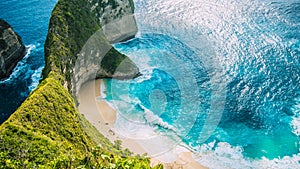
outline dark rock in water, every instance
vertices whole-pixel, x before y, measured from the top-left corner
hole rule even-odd
[[[17,64],[25,55],[26,50],[19,35],[17,35],[9,24],[5,21],[1,19],[0,20],[0,79],[8,78],[12,72],[12,71]]]

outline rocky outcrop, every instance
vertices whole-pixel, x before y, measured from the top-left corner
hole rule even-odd
[[[120,53],[109,44],[115,42],[122,41],[134,36],[137,30],[135,20],[133,14],[133,4],[132,0],[71,0],[60,0],[53,11],[49,26],[49,30],[45,46],[45,57],[46,63],[43,75],[46,79],[50,72],[54,72],[64,77],[62,81],[63,85],[76,97],[81,85],[87,81],[97,78],[113,78],[124,79],[133,78],[139,75],[139,69],[128,57]],[[119,30],[113,30],[112,27],[118,27]],[[110,24],[114,26],[106,26]],[[115,26],[121,24],[123,26]],[[127,18],[129,14],[131,17]]]
[[[25,47],[22,42],[21,38],[17,35],[9,24],[5,21],[1,19],[0,20],[0,79],[3,79],[9,77],[9,76],[12,72],[12,71],[17,64],[25,55],[26,50]]]
[[[133,14],[134,13],[134,9],[133,0],[90,0],[93,5],[91,10],[96,12],[96,15],[100,24],[102,25],[103,32],[108,40],[112,43],[123,41],[130,39],[135,36],[138,30],[135,18]]]
[[[75,93],[78,86],[75,84],[81,84],[90,79],[102,77],[131,78],[137,75],[139,71],[135,64],[126,56],[121,54],[111,46],[102,31],[97,18],[95,12],[91,12],[92,5],[85,0],[59,0],[52,14],[49,26],[49,30],[45,46],[45,57],[46,61],[45,68],[43,72],[43,79],[39,85],[18,109],[9,119],[0,126],[0,164],[1,168],[117,168],[124,168],[124,166],[131,168],[141,168],[150,169],[150,159],[139,156],[132,156],[128,149],[124,151],[119,149],[101,134],[78,112],[75,102],[71,95]],[[161,165],[153,168],[162,168]]]
[[[38,86],[12,116],[0,126],[0,168],[125,168],[140,168],[151,169],[149,159],[142,156],[132,156],[128,149],[124,151],[112,144],[89,123],[78,111],[73,98],[71,96],[76,90],[76,84],[80,84],[90,79],[100,77],[107,77],[132,78],[138,74],[138,68],[127,56],[123,55],[114,49],[104,35],[98,21],[95,13],[90,11],[92,6],[87,0],[59,0],[52,14],[47,40],[45,44],[45,56],[46,62],[43,74],[44,78]],[[157,166],[156,168],[162,168],[162,166]],[[95,76],[90,76],[94,73]]]
[[[131,79],[139,75],[139,70],[137,66],[125,55],[121,54],[112,47],[107,41],[101,29],[100,29],[90,37],[81,50],[77,57],[77,60],[74,69],[73,68],[74,75],[72,79],[72,85],[74,94],[77,95],[80,88],[82,84],[89,80],[99,78],[106,78],[127,79]]]

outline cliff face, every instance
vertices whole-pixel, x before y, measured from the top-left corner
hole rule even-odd
[[[92,11],[96,11],[95,12],[99,22],[102,26],[103,32],[107,38],[111,43],[114,43],[127,40],[133,37],[134,37],[137,32],[138,31],[136,22],[133,14],[134,12],[134,7],[133,0],[93,0],[89,1],[93,4],[92,9]]]
[[[5,21],[1,19],[0,20],[0,79],[7,78],[11,74],[13,69],[17,64],[25,55],[26,50],[25,47],[22,42],[21,38],[17,35],[9,24]]]
[[[64,0],[58,2],[58,3],[53,11],[53,14],[50,20],[48,36],[45,45],[45,55],[46,65],[43,74],[46,78],[50,72],[53,71],[63,76],[64,78],[62,83],[75,97],[82,84],[88,80],[99,78],[117,78],[121,79],[132,78],[139,74],[139,70],[135,64],[126,56],[115,50],[111,45],[105,34],[101,28],[101,23],[110,23],[128,13],[133,11],[129,1],[109,1],[91,0],[90,1],[80,0],[62,1]],[[119,33],[109,35],[116,37],[118,37],[118,40],[126,40],[129,36],[127,33]],[[106,17],[106,13],[110,13],[118,15],[118,17],[113,17],[113,15]],[[116,11],[120,11],[120,7],[121,5],[124,12],[115,13]],[[132,33],[130,36],[132,36],[136,33]],[[108,4],[112,3],[115,5],[109,5]],[[101,12],[99,11],[101,6]]]

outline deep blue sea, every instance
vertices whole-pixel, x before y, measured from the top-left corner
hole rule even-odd
[[[8,118],[26,98],[32,90],[36,88],[40,79],[41,73],[44,66],[44,43],[46,38],[49,20],[54,6],[57,0],[7,0],[0,0],[0,18],[6,20],[21,37],[27,49],[27,54],[14,70],[12,75],[6,81],[0,81],[0,124]]]
[[[141,124],[145,125],[145,136],[149,125],[157,132],[172,138],[179,137],[181,142],[200,155],[199,161],[203,164],[215,168],[300,168],[300,35],[300,0],[284,0],[279,1],[269,0],[252,1],[222,0],[196,0],[192,1],[184,0],[136,0],[136,17],[139,28],[139,32],[136,38],[124,43],[114,44],[117,49],[131,57],[140,68],[143,75],[137,79],[128,81],[106,80],[106,99],[119,110],[119,115],[115,126],[119,132],[134,138],[141,129]]]

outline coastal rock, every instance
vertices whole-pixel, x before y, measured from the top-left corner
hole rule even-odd
[[[125,41],[134,37],[138,30],[135,18],[133,14],[134,14],[134,5],[133,0],[92,0],[91,2],[93,5],[91,9],[93,11],[95,11],[96,15],[97,18],[102,27],[103,32],[110,43],[115,43]]]
[[[17,35],[9,24],[5,21],[1,19],[0,20],[0,79],[8,78],[14,68],[17,64],[25,55],[26,50],[19,35]]]
[[[115,50],[111,43],[122,41],[126,40],[135,36],[137,29],[136,23],[133,14],[134,9],[132,0],[92,0],[88,1],[82,0],[68,0],[70,1],[60,0],[56,6],[50,19],[49,30],[45,46],[45,58],[46,64],[42,75],[45,79],[51,71],[63,76],[62,83],[75,98],[82,84],[89,80],[97,78],[111,78],[126,79],[133,78],[139,75],[139,70],[135,63],[130,60],[127,56]],[[118,30],[112,28],[117,26]]]
[[[94,12],[91,12],[91,5],[85,0],[59,0],[53,11],[49,26],[49,29],[45,46],[45,68],[43,72],[43,79],[39,85],[9,119],[0,126],[0,150],[1,154],[0,161],[1,168],[103,168],[123,168],[128,165],[131,168],[150,168],[150,160],[143,156],[133,156],[131,152],[118,148],[106,138],[90,123],[79,112],[76,106],[74,96],[74,76],[79,77],[77,83],[83,83],[96,76],[88,77],[93,70],[94,66],[98,72],[97,77],[106,76],[112,76],[116,74],[122,78],[138,74],[138,69],[134,63],[126,56],[120,53],[114,49],[104,35]],[[74,65],[80,65],[79,69],[74,69]],[[119,65],[125,62],[125,68]],[[162,168],[162,166],[154,167],[155,168]],[[81,66],[88,66],[84,68]]]

